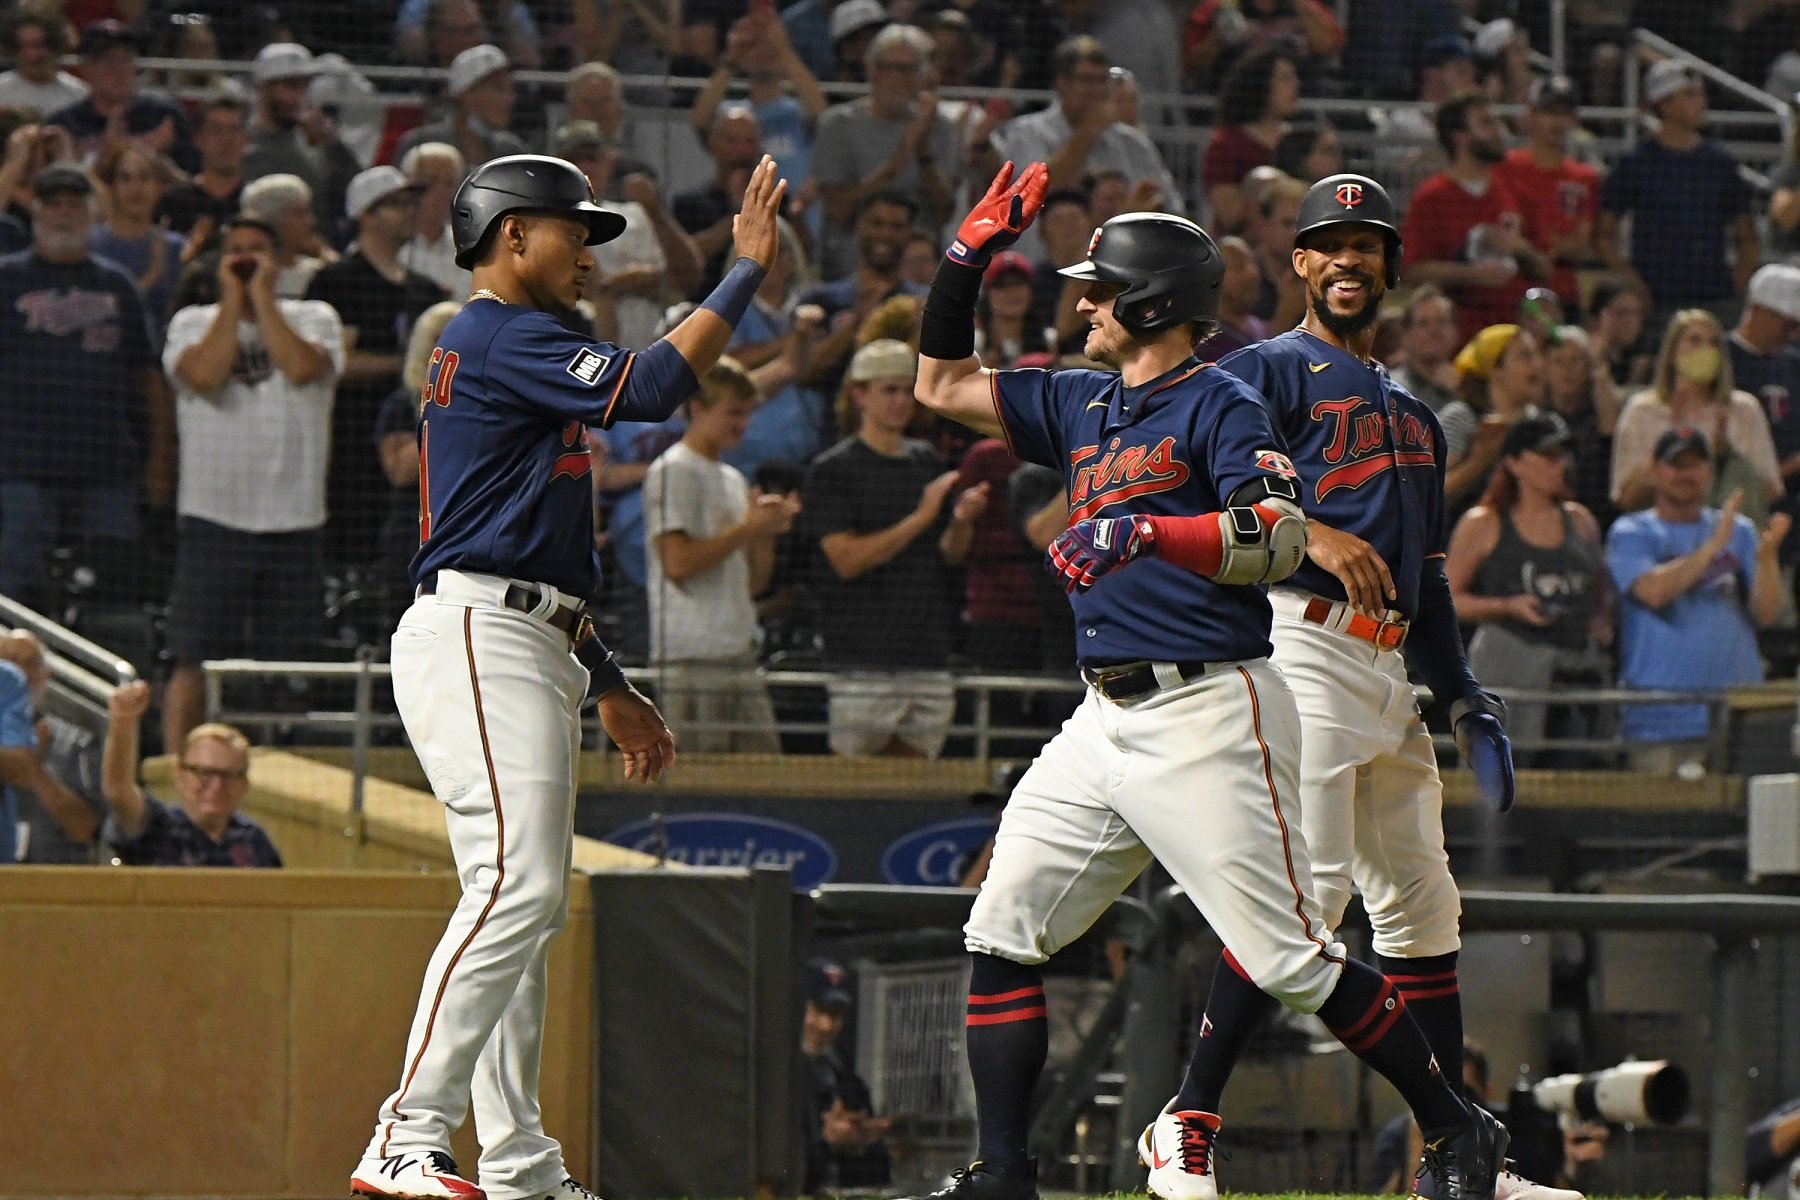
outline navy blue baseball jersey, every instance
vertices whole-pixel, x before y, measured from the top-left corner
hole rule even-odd
[[[1294,477],[1283,446],[1256,394],[1234,376],[1193,359],[1141,386],[1125,387],[1117,374],[1086,370],[1021,370],[996,372],[992,378],[996,406],[1009,445],[1019,458],[1061,471],[1071,502],[1070,520],[1129,515],[1193,516],[1221,510],[1235,490],[1262,476]],[[1071,595],[1076,621],[1076,658],[1085,666],[1096,667],[1143,660],[1230,662],[1270,655],[1271,608],[1262,588],[1220,585],[1173,564],[1152,558],[1103,577],[1091,589]]]
[[[1448,537],[1443,499],[1446,456],[1442,431],[1433,410],[1395,383],[1381,365],[1368,363],[1298,328],[1226,356],[1218,364],[1259,391],[1300,475],[1302,503],[1309,518],[1367,541],[1389,567],[1398,595],[1392,606],[1409,617],[1416,616],[1420,574],[1424,559],[1444,556]],[[1339,580],[1307,558],[1286,583],[1339,601],[1347,596]]]
[[[420,452],[420,547],[410,566],[414,584],[442,569],[486,573],[548,584],[585,598],[598,590],[599,562],[594,540],[587,428],[621,420],[663,420],[685,396],[664,394],[632,376],[638,354],[573,333],[542,311],[485,299],[471,300],[446,326],[429,360],[418,425]]]

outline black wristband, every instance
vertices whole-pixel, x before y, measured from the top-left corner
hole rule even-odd
[[[946,258],[940,262],[923,308],[919,348],[921,355],[945,361],[960,361],[974,356],[976,304],[983,276],[983,269],[961,264]]]

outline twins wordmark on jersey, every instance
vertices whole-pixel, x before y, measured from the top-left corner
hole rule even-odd
[[[1294,478],[1295,471],[1260,399],[1235,376],[1191,358],[1169,372],[1136,387],[1126,387],[1118,374],[1087,370],[995,372],[991,377],[996,407],[1009,446],[1019,458],[1062,471],[1070,499],[1071,521],[1123,515],[1193,516],[1223,510],[1234,491],[1261,477]],[[1270,611],[1265,593],[1251,587],[1225,587],[1163,560],[1148,559],[1102,577],[1095,586],[1070,598],[1076,614],[1076,659],[1088,667],[1140,661],[1240,661],[1268,656]]]
[[[1260,394],[1299,474],[1303,504],[1309,518],[1367,541],[1390,568],[1398,595],[1393,607],[1409,616],[1416,615],[1419,578],[1424,560],[1445,554],[1448,534],[1443,495],[1446,464],[1441,427],[1429,407],[1393,382],[1381,365],[1369,363],[1298,328],[1224,357],[1218,366],[1244,380]],[[1308,558],[1286,584],[1334,599],[1345,599],[1343,584]]]

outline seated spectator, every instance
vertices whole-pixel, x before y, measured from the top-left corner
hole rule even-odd
[[[182,741],[174,775],[179,806],[170,806],[143,791],[137,784],[139,731],[150,702],[150,688],[140,680],[117,689],[109,700],[109,722],[103,758],[103,793],[111,813],[102,835],[123,865],[140,866],[281,867],[282,859],[263,827],[238,811],[248,791],[249,742],[241,732],[226,724],[197,725]]]
[[[166,384],[156,365],[150,322],[135,284],[124,269],[93,256],[90,247],[94,199],[91,181],[73,165],[57,162],[38,172],[33,183],[33,249],[0,259],[0,429],[7,431],[0,439],[0,593],[33,607],[45,608],[45,560],[54,546],[69,545],[102,575],[124,562],[138,533],[140,490],[156,507],[168,507],[174,482],[174,427]]]
[[[657,669],[657,703],[687,751],[779,754],[780,742],[769,694],[755,673],[757,620],[753,597],[765,591],[773,574],[776,538],[790,530],[801,506],[798,499],[751,490],[742,474],[719,459],[741,439],[760,397],[750,373],[727,356],[709,371],[688,406],[688,424],[681,440],[652,462],[643,482],[652,663]]]
[[[168,653],[175,662],[163,702],[164,746],[178,746],[200,721],[204,704],[202,661],[230,657],[312,658],[323,612],[322,535],[335,383],[344,369],[344,338],[337,312],[323,302],[282,300],[275,294],[274,231],[244,216],[226,227],[221,254],[211,263],[217,302],[186,306],[172,319],[162,359],[176,387],[181,456],[175,572],[170,605]]]
[[[1455,363],[1462,380],[1463,398],[1446,405],[1440,414],[1446,445],[1446,501],[1452,511],[1460,511],[1467,499],[1480,494],[1496,461],[1508,427],[1536,409],[1544,400],[1543,354],[1535,338],[1513,323],[1486,327],[1458,353]]]
[[[726,51],[690,111],[690,122],[703,140],[708,135],[718,108],[737,76],[742,75],[748,87],[748,103],[758,122],[764,152],[776,159],[778,171],[790,188],[786,211],[796,215],[808,209],[817,189],[811,177],[811,155],[814,129],[828,103],[815,77],[796,52],[773,8],[756,8],[732,25],[727,35]]]
[[[1117,171],[1131,188],[1143,183],[1157,191],[1165,211],[1181,214],[1185,206],[1158,148],[1142,130],[1120,121],[1109,83],[1110,58],[1105,47],[1093,37],[1077,36],[1060,43],[1054,55],[1056,100],[1045,110],[1013,119],[993,136],[1000,155],[1017,163],[1044,161],[1048,167],[1050,188],[1075,188],[1097,171]],[[1030,257],[1040,253],[1041,245],[1030,228],[1015,247]]]
[[[997,370],[1012,368],[1021,355],[1049,353],[1055,350],[1054,331],[1034,324],[1033,295],[1036,273],[1029,260],[1015,251],[1003,250],[992,257],[984,271],[982,289],[977,301],[976,324],[976,352],[985,366]]]
[[[378,166],[361,173],[349,185],[345,209],[358,228],[358,238],[338,261],[319,269],[306,292],[306,299],[323,301],[337,312],[350,345],[337,378],[337,397],[331,413],[331,447],[327,491],[327,561],[337,567],[365,567],[375,560],[387,489],[373,446],[377,416],[386,397],[398,383],[411,325],[428,308],[446,297],[439,285],[399,263],[399,251],[414,236],[419,192],[396,167]]]
[[[624,100],[623,85],[617,71],[607,62],[590,61],[580,65],[570,72],[564,95],[565,104],[564,121],[569,126],[583,121],[593,123],[607,145],[619,151],[621,158],[615,170],[614,182],[618,183],[631,174],[652,173],[639,140],[642,131],[631,123],[629,110]],[[602,200],[619,198],[615,196],[602,196]]]
[[[1558,328],[1545,353],[1546,408],[1560,417],[1568,428],[1570,498],[1585,506],[1605,529],[1618,513],[1611,499],[1612,440],[1623,398],[1613,383],[1608,368],[1595,352],[1586,331],[1579,326],[1567,325]]]
[[[409,131],[396,148],[396,157],[403,158],[412,147],[429,142],[446,142],[458,148],[470,169],[497,157],[528,152],[528,146],[510,130],[516,95],[510,60],[498,46],[484,44],[459,53],[449,66],[445,88],[453,110],[446,118]]]
[[[948,667],[953,617],[945,574],[966,558],[988,490],[981,484],[950,499],[959,479],[932,447],[904,436],[913,418],[916,353],[903,343],[883,339],[859,349],[847,372],[860,422],[853,433],[813,462],[804,493],[809,534],[820,552],[817,587],[825,664],[842,673],[828,687],[829,743],[834,754],[935,758],[941,751],[954,714],[955,694]]]
[[[1580,299],[1575,272],[1593,257],[1593,232],[1599,192],[1599,172],[1569,155],[1570,138],[1577,125],[1577,98],[1573,84],[1566,76],[1547,76],[1532,85],[1524,125],[1528,144],[1509,151],[1493,171],[1520,207],[1526,236],[1552,266],[1547,284],[1570,306]]]
[[[1411,291],[1407,298],[1401,321],[1402,363],[1392,371],[1393,380],[1440,414],[1461,396],[1461,376],[1453,361],[1458,345],[1458,325],[1454,301],[1433,285],[1424,285]]]
[[[1609,269],[1640,281],[1662,314],[1693,306],[1708,307],[1718,314],[1735,305],[1762,256],[1749,190],[1730,151],[1706,135],[1707,102],[1703,81],[1682,62],[1670,58],[1656,64],[1645,74],[1642,96],[1656,117],[1656,128],[1616,162],[1603,181],[1595,236],[1596,250]],[[1631,233],[1628,256],[1618,238],[1619,222],[1629,216]],[[1727,264],[1727,237],[1733,244],[1735,263]]]
[[[441,142],[421,142],[400,159],[400,171],[419,192],[418,218],[412,238],[400,249],[399,262],[408,269],[429,278],[452,297],[466,298],[471,286],[472,272],[455,264],[455,247],[450,222],[452,200],[468,169],[462,155],[453,145]]]
[[[762,154],[760,126],[751,107],[740,103],[728,103],[718,107],[705,138],[705,148],[713,164],[713,179],[709,183],[675,195],[672,203],[673,213],[681,228],[691,235],[705,263],[700,291],[711,290],[722,276],[727,265],[724,256],[733,239],[733,221],[740,207],[749,176]]]
[[[868,96],[828,107],[818,122],[811,164],[823,204],[822,272],[828,276],[848,270],[855,254],[855,220],[870,196],[891,193],[904,197],[921,227],[936,228],[945,222],[961,172],[962,144],[956,124],[940,108],[936,93],[925,86],[932,42],[925,32],[911,25],[890,25],[874,37],[865,56],[871,74]]]
[[[1559,417],[1548,413],[1522,418],[1505,431],[1497,464],[1478,505],[1462,515],[1451,536],[1445,568],[1459,621],[1477,627],[1469,646],[1470,669],[1488,688],[1545,691],[1559,684],[1606,685],[1604,649],[1613,639],[1613,615],[1602,563],[1601,531],[1594,515],[1581,504],[1561,499],[1566,492],[1570,450],[1569,432]],[[1546,736],[1546,704],[1510,701],[1507,728],[1514,740],[1528,746]],[[1526,762],[1541,757],[1527,748]]]
[[[0,45],[14,66],[0,75],[0,108],[13,110],[28,109],[41,117],[78,103],[89,94],[88,84],[59,67],[69,50],[68,25],[56,4],[16,0],[0,20]]]
[[[1217,240],[1225,270],[1220,288],[1216,331],[1195,349],[1208,361],[1217,361],[1229,353],[1265,339],[1269,332],[1268,326],[1253,311],[1262,293],[1264,281],[1254,252],[1246,241],[1236,236],[1226,236]]]
[[[1708,502],[1718,507],[1734,491],[1743,491],[1742,511],[1760,529],[1773,501],[1783,494],[1782,478],[1768,423],[1758,399],[1735,388],[1731,361],[1724,353],[1724,337],[1718,320],[1704,309],[1688,309],[1674,315],[1665,333],[1651,385],[1628,398],[1615,429],[1611,489],[1614,502],[1625,512],[1642,508],[1652,502],[1657,466],[1651,451],[1664,431],[1681,425],[1701,430],[1713,451]]]
[[[1438,140],[1450,159],[1449,167],[1422,182],[1413,195],[1403,223],[1405,278],[1409,284],[1436,284],[1456,301],[1464,339],[1486,327],[1515,319],[1519,301],[1532,282],[1548,278],[1549,262],[1524,235],[1521,207],[1494,170],[1506,152],[1504,130],[1484,99],[1468,94],[1446,102],[1436,110]]]
[[[318,271],[337,257],[322,243],[318,232],[311,189],[298,175],[274,174],[256,178],[244,187],[240,200],[240,212],[246,218],[266,225],[276,231],[277,296],[282,299],[303,299]]]
[[[799,301],[822,308],[828,334],[814,354],[809,384],[827,394],[834,394],[855,344],[858,327],[885,301],[899,295],[923,296],[926,290],[905,283],[899,276],[900,255],[918,210],[903,193],[883,191],[870,194],[863,201],[853,223],[857,257],[851,272],[820,284],[803,293]]]
[[[47,122],[68,129],[73,140],[75,154],[82,162],[90,162],[98,155],[109,129],[116,129],[121,122],[126,135],[173,159],[182,170],[191,172],[199,167],[185,111],[170,99],[139,90],[137,56],[142,46],[139,37],[127,24],[111,19],[96,22],[83,30],[78,47],[82,75],[89,89],[88,95],[46,115]]]
[[[334,228],[342,212],[341,201],[350,179],[361,169],[361,163],[340,138],[335,121],[310,99],[310,87],[320,69],[318,60],[303,46],[290,42],[278,42],[263,46],[256,58],[253,74],[256,90],[256,109],[251,123],[249,147],[241,165],[245,177],[254,180],[277,174],[297,176],[306,183],[321,227]]]
[[[186,238],[152,222],[165,190],[179,177],[169,160],[137,144],[128,142],[104,150],[94,169],[94,177],[104,190],[104,221],[93,226],[89,247],[98,256],[125,268],[134,278],[158,336],[170,317],[170,302],[185,256]]]
[[[1310,72],[1336,57],[1344,42],[1344,31],[1331,5],[1320,0],[1200,0],[1190,12],[1183,37],[1183,75],[1190,85],[1203,86],[1215,81],[1224,71],[1220,64],[1234,61],[1249,53],[1274,47],[1285,50]]]
[[[1332,123],[1322,116],[1303,115],[1291,120],[1275,146],[1271,164],[1283,174],[1309,185],[1331,175],[1342,173],[1346,169],[1342,143]]]
[[[1593,353],[1608,364],[1615,386],[1622,388],[1637,388],[1649,383],[1654,366],[1654,355],[1643,348],[1645,328],[1651,305],[1649,295],[1636,280],[1621,276],[1606,276],[1597,281],[1589,297],[1587,329]]]
[[[1800,499],[1800,351],[1794,343],[1800,332],[1800,267],[1777,262],[1761,267],[1751,279],[1745,309],[1726,343],[1734,386],[1758,398],[1768,422],[1785,494],[1784,506],[1792,513]]]
[[[1256,256],[1262,279],[1261,291],[1252,311],[1271,330],[1283,330],[1297,325],[1305,315],[1307,304],[1305,280],[1293,268],[1293,240],[1301,203],[1307,191],[1307,185],[1285,176],[1266,185],[1257,199],[1249,239]]]
[[[194,139],[201,166],[190,179],[180,180],[162,194],[154,220],[204,248],[211,241],[224,221],[237,214],[246,179],[243,167],[248,146],[245,103],[233,95],[210,98],[200,107]]]
[[[79,727],[43,713],[51,672],[40,641],[28,631],[16,630],[0,636],[0,864],[19,862],[47,863],[91,861],[90,847],[105,812],[97,797],[97,776],[91,774],[92,760],[83,758]]]
[[[1226,72],[1220,88],[1216,123],[1204,154],[1201,174],[1202,184],[1212,216],[1210,227],[1215,236],[1240,232],[1250,219],[1240,184],[1253,168],[1270,163],[1300,98],[1300,75],[1293,55],[1281,49],[1265,49],[1240,58]]]
[[[1651,690],[1708,691],[1759,682],[1764,675],[1755,632],[1778,619],[1784,599],[1777,552],[1791,524],[1786,514],[1774,514],[1763,534],[1739,510],[1745,496],[1735,490],[1719,509],[1708,507],[1714,452],[1704,432],[1688,425],[1666,429],[1654,442],[1649,472],[1651,507],[1619,517],[1607,534],[1607,562],[1620,601],[1620,686]],[[1707,706],[1626,704],[1621,711],[1621,725],[1632,769],[1685,776],[1705,769],[1711,731]]]
[[[892,1120],[873,1116],[870,1089],[835,1049],[853,1002],[846,985],[849,977],[841,964],[824,958],[807,962],[806,999],[802,1031],[802,1051],[807,1070],[810,1103],[804,1108],[806,1164],[802,1195],[834,1194],[845,1189],[881,1189],[891,1182],[891,1161],[885,1139]]]
[[[377,575],[383,610],[393,618],[384,625],[395,623],[413,598],[408,566],[419,547],[420,519],[419,489],[420,451],[417,427],[430,356],[443,329],[465,302],[460,299],[440,302],[427,309],[413,325],[403,362],[400,386],[387,397],[377,418],[375,448],[390,488],[388,506],[380,533]]]

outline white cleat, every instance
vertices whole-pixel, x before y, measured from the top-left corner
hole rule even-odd
[[[461,1177],[452,1156],[442,1150],[406,1153],[382,1158],[366,1158],[359,1163],[353,1174],[350,1188],[354,1196],[378,1198],[382,1200],[487,1200],[485,1192],[475,1184]]]
[[[544,1196],[542,1200],[601,1200],[600,1196],[586,1188],[571,1177],[565,1179],[551,1192]]]
[[[1147,1191],[1159,1200],[1216,1200],[1218,1191],[1214,1170],[1214,1143],[1221,1124],[1220,1116],[1196,1111],[1170,1112],[1164,1111],[1141,1135],[1138,1144],[1139,1161],[1148,1168]]]
[[[1586,1200],[1581,1192],[1537,1183],[1509,1170],[1504,1170],[1496,1177],[1495,1200]]]

